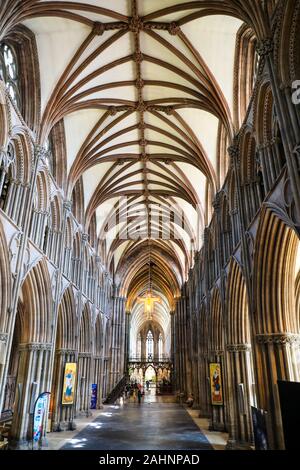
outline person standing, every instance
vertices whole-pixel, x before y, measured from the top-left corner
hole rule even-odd
[[[141,404],[142,396],[142,392],[140,388],[139,388],[137,393],[138,399],[138,403]]]

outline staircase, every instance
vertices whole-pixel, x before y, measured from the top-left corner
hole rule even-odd
[[[118,383],[114,388],[109,394],[103,403],[106,404],[113,404],[121,395],[128,381],[128,376],[125,375]]]

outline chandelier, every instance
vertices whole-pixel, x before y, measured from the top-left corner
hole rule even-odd
[[[162,298],[153,296],[152,289],[151,267],[151,256],[150,243],[150,239],[149,242],[149,257],[148,284],[148,290],[143,297],[138,297],[137,300],[140,303],[144,303],[144,312],[146,313],[147,317],[148,320],[152,320],[153,308],[155,302],[161,303],[161,299]]]

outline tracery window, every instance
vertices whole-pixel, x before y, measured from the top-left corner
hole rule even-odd
[[[147,336],[147,353],[148,359],[151,358],[149,359],[153,358],[154,343],[153,336],[152,332],[149,329]]]
[[[163,343],[162,334],[159,335],[158,346],[159,360],[162,360],[163,356]]]
[[[19,71],[17,58],[16,54],[14,50],[11,46],[6,43],[0,43],[0,74],[2,79],[5,83],[9,94],[12,100],[19,109],[21,105],[20,94],[20,88]]]

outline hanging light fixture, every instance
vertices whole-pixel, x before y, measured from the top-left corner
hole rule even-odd
[[[147,291],[144,297],[138,297],[137,300],[140,303],[144,303],[144,311],[147,315],[147,320],[152,320],[153,307],[155,302],[161,303],[161,298],[159,297],[154,297],[152,293],[152,289],[151,268],[151,257],[150,240],[148,241],[149,245],[149,260],[148,265],[149,263],[148,278],[148,293]]]

